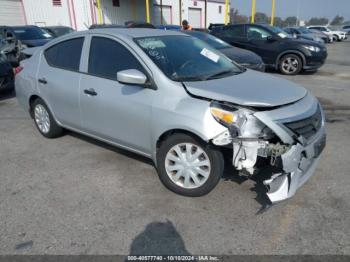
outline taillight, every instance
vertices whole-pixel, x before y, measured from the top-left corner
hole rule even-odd
[[[14,76],[15,75],[19,73],[23,70],[23,67],[21,66],[19,66],[13,69]]]

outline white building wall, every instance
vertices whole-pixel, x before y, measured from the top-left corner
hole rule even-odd
[[[70,18],[67,3],[69,2],[66,0],[62,0],[62,6],[53,6],[52,1],[44,0],[23,0],[24,9],[26,14],[27,24],[31,25],[46,26],[56,25],[71,26]]]
[[[96,0],[62,0],[62,6],[53,6],[52,0],[23,0],[24,7],[27,19],[27,24],[46,26],[60,25],[69,26],[77,30],[85,30],[92,24],[98,23],[98,11],[96,5]],[[138,21],[146,21],[145,0],[120,0],[120,7],[115,7],[112,0],[101,0],[101,3],[104,23],[111,23],[123,25],[127,21],[133,20]],[[225,7],[224,0],[208,0],[207,13],[207,25],[204,25],[205,21],[205,4],[204,0],[182,0],[181,14],[183,19],[189,20],[188,13],[189,8],[201,9],[201,28],[207,28],[210,23],[224,23],[224,17]],[[163,6],[171,8],[171,24],[180,25],[180,9],[179,0],[162,0]],[[150,8],[151,22],[156,25],[160,23],[160,0],[150,0]],[[221,14],[219,11],[219,6],[221,6]]]
[[[189,20],[189,14],[188,10],[191,8],[200,9],[201,13],[201,28],[207,28],[210,23],[224,23],[225,18],[225,4],[224,0],[211,0],[213,1],[208,0],[207,5],[207,25],[205,25],[205,0],[182,0],[182,6],[181,10],[182,14],[182,20]],[[162,0],[163,6],[172,6],[172,24],[180,25],[180,11],[179,0]],[[150,14],[152,15],[151,20],[154,24],[159,24],[159,21],[154,21],[154,17],[158,17],[154,13],[158,11],[155,7]],[[153,0],[153,7],[160,4],[160,0]],[[221,6],[221,14],[219,11],[219,6]]]
[[[162,0],[162,2],[163,6],[170,7],[171,7],[171,17],[172,19],[171,24],[178,25],[180,24],[180,15],[179,0]],[[155,21],[155,17],[156,18],[160,17],[160,14],[156,14],[157,12],[160,13],[160,9],[158,8],[154,8],[160,5],[160,0],[154,0],[152,5],[151,6],[152,8],[150,14],[151,12],[151,22],[156,25],[158,25],[160,24],[160,20]],[[180,0],[183,1],[184,3],[184,0]]]
[[[224,23],[225,6],[224,2],[215,1],[211,2],[207,1],[207,23],[205,26],[205,2],[206,1],[202,0],[193,1],[195,0],[191,0],[187,1],[183,1],[184,5],[183,6],[183,14],[182,19],[186,19],[187,20],[189,19],[188,12],[189,8],[201,9],[201,28],[208,28],[209,24],[212,23]],[[219,6],[221,6],[221,13],[219,13]]]
[[[75,0],[70,2],[70,8],[71,18],[73,21],[73,28],[77,30],[84,30],[88,29],[91,25],[95,23],[94,20],[94,10],[92,10],[97,8],[93,5],[93,1],[87,0]]]
[[[124,25],[125,22],[133,20],[136,21],[146,21],[145,13],[146,15],[145,8],[145,1],[141,0],[120,0],[120,7],[115,7],[112,0],[101,0],[101,3],[104,23],[108,24],[110,23]]]

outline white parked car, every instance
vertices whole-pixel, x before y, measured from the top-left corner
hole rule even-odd
[[[346,25],[341,28],[349,35],[350,33],[350,25]]]
[[[343,31],[334,30],[328,26],[308,26],[309,29],[315,29],[320,31],[330,36],[333,36],[334,41],[341,41],[347,39],[347,33]]]

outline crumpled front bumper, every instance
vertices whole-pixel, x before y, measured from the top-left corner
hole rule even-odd
[[[269,189],[267,195],[272,203],[278,202],[292,197],[296,192],[315,172],[316,167],[319,161],[321,153],[325,146],[326,140],[325,128],[322,127],[312,141],[305,146],[298,143],[290,148],[290,150],[281,156],[282,165],[284,173],[276,174],[271,177],[271,179],[265,180],[264,183]]]
[[[292,197],[296,192],[314,173],[322,151],[325,146],[326,139],[325,122],[325,116],[321,106],[315,97],[308,93],[305,97],[295,103],[271,110],[255,112],[254,117],[258,119],[276,135],[278,136],[280,142],[266,140],[233,142],[234,151],[233,164],[238,170],[245,170],[252,174],[255,168],[257,157],[270,158],[270,165],[275,168],[275,173],[262,182],[268,187],[267,195],[272,203],[278,202]],[[298,129],[292,129],[298,127],[304,129],[304,120],[306,125],[312,125],[312,130],[318,130],[310,136],[298,135]],[[242,130],[248,134],[259,125],[248,125],[247,130]]]

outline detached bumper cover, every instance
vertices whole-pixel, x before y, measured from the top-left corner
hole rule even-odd
[[[315,137],[312,142],[305,146],[298,144],[292,146],[290,150],[281,156],[283,170],[285,173],[273,175],[270,179],[264,181],[264,184],[268,186],[269,190],[267,195],[272,203],[278,202],[289,198],[293,196],[299,187],[300,188],[314,173],[321,154],[325,146],[326,140],[325,128],[322,128]]]

